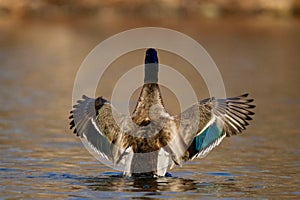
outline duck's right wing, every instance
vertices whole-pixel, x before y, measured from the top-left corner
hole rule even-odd
[[[252,110],[256,106],[251,103],[255,100],[248,98],[248,94],[244,94],[239,96],[229,98],[221,99],[217,99],[213,98],[205,99],[199,102],[201,108],[201,112],[205,112],[204,110],[211,110],[211,118],[209,122],[198,132],[192,143],[189,147],[186,153],[188,154],[188,159],[201,158],[205,157],[212,149],[219,145],[222,140],[227,136],[228,137],[241,133],[249,125],[249,121],[253,119],[251,116],[255,114]]]
[[[77,105],[73,106],[73,109],[69,118],[71,119],[70,125],[70,129],[74,129],[74,133],[76,133],[81,139],[90,152],[97,156],[97,159],[108,163],[112,162],[116,166],[120,167],[124,167],[126,157],[129,153],[129,149],[124,143],[124,134],[121,129],[122,125],[126,124],[126,117],[118,113],[113,107],[110,102],[101,97],[94,99],[83,95],[83,100],[79,100]]]
[[[222,99],[209,98],[201,101],[180,114],[179,116],[175,118],[178,128],[177,134],[169,144],[170,151],[175,164],[180,164],[183,159],[185,161],[196,158],[202,158],[205,156],[214,148],[227,136],[235,135],[241,132],[249,125],[248,121],[253,119],[250,116],[255,114],[251,110],[256,106],[250,103],[254,100],[248,98],[248,93],[240,96],[230,98]]]

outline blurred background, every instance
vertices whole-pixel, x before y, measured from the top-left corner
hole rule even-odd
[[[39,17],[44,19],[55,18],[61,19],[63,17],[76,17],[81,16],[83,17],[101,15],[104,17],[107,12],[112,13],[108,17],[133,16],[137,16],[145,18],[185,17],[190,16],[200,16],[208,18],[217,18],[232,15],[240,15],[249,16],[268,15],[272,16],[283,17],[299,15],[300,9],[300,4],[299,0],[254,0],[250,1],[236,0],[159,0],[152,1],[148,0],[141,1],[135,0],[129,0],[125,1],[119,0],[100,1],[96,0],[21,0],[1,0],[1,15],[22,19],[20,18],[32,18]]]
[[[0,198],[58,198],[69,199],[101,197],[112,198],[116,197],[131,198],[164,198],[169,197],[193,199],[202,197],[225,198],[300,198],[300,149],[299,145],[300,83],[300,0],[294,0],[146,0],[109,0],[105,1],[89,0],[0,0]],[[182,168],[176,168],[171,171],[174,177],[149,181],[132,179],[126,180],[113,176],[115,172],[100,163],[86,151],[80,141],[68,128],[68,115],[71,108],[73,83],[78,69],[89,52],[102,41],[115,34],[129,29],[147,26],[170,28],[181,32],[195,39],[207,50],[217,65],[222,75],[228,96],[238,95],[248,91],[255,100],[256,114],[248,129],[238,136],[228,138],[205,159],[193,161]],[[107,76],[100,80],[98,93],[109,99],[115,82],[132,66],[144,63],[144,49],[126,55],[115,61],[107,70]],[[186,76],[195,90],[199,99],[206,98],[208,94],[207,89],[201,77],[192,70],[188,63],[174,55],[161,51],[159,55],[162,63],[172,66]],[[163,87],[163,95],[168,110],[174,114],[178,112],[178,102],[172,92]],[[132,97],[133,102],[137,97],[139,90]]]

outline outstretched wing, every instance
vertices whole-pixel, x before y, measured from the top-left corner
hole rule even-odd
[[[110,161],[114,163],[114,165],[123,165],[126,163],[120,161],[124,160],[128,153],[126,150],[126,147],[123,142],[123,133],[120,127],[123,125],[122,120],[125,120],[125,117],[116,112],[112,106],[110,102],[101,97],[94,99],[83,95],[83,100],[79,100],[77,105],[73,106],[73,109],[69,118],[71,119],[70,125],[70,129],[74,128],[74,132],[79,136],[85,145],[93,154],[96,154],[98,159],[102,160]],[[117,119],[118,123],[115,123]]]
[[[201,158],[205,156],[227,136],[235,135],[245,129],[247,125],[249,125],[248,121],[252,119],[250,116],[255,114],[250,110],[256,107],[250,103],[254,100],[248,98],[248,93],[243,95],[231,98],[221,99],[209,98],[201,101],[197,104],[186,110],[181,115],[177,117],[180,122],[179,135],[172,141],[171,146],[173,145],[173,149],[181,149],[181,158],[179,153],[177,157],[179,164],[181,160],[185,160],[185,161],[196,158]],[[182,154],[184,147],[187,150]]]
[[[200,101],[200,105],[201,109],[211,110],[212,116],[208,124],[210,125],[206,127],[199,131],[199,133],[194,139],[192,143],[187,150],[187,154],[189,159],[200,158],[204,157],[215,147],[223,140],[225,136],[235,135],[242,132],[242,130],[245,130],[247,125],[249,125],[248,121],[252,120],[251,115],[254,115],[254,112],[250,111],[256,106],[251,104],[254,100],[247,98],[249,94],[246,94],[236,97],[224,99],[217,99],[211,98]]]

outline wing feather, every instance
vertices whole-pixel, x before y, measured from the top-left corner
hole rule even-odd
[[[71,119],[70,125],[70,129],[74,129],[74,133],[77,134],[93,154],[97,154],[97,158],[103,161],[103,158],[116,164],[124,165],[125,161],[122,157],[128,154],[124,153],[127,147],[123,145],[123,133],[117,123],[116,123],[112,114],[114,108],[112,106],[110,102],[101,97],[94,99],[83,95],[83,100],[76,101],[78,104],[74,105],[70,115],[69,119]],[[123,117],[117,113],[116,114],[119,119]],[[120,161],[124,161],[121,164]]]
[[[193,120],[197,119],[198,126],[198,130],[193,129],[194,131],[190,128],[183,128],[180,133],[185,140],[185,144],[189,144],[185,154],[182,155],[182,159],[186,161],[191,159],[198,158],[202,158],[208,154],[212,149],[219,145],[222,140],[227,136],[235,135],[242,132],[249,125],[249,121],[253,119],[250,116],[255,114],[251,110],[256,106],[252,104],[253,100],[248,98],[248,94],[244,94],[239,96],[223,99],[208,98],[201,101],[197,105],[199,109],[198,114],[200,115],[196,118],[190,116],[192,115],[187,113],[191,113],[191,110],[193,107],[195,112],[195,105],[188,109],[180,115],[184,123],[190,121],[194,124],[197,123]],[[185,118],[188,117],[189,119]]]

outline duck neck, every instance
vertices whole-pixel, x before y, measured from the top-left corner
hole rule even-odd
[[[158,82],[158,70],[159,64],[157,63],[145,63],[145,68],[144,85],[141,92],[140,99],[141,100],[145,102],[145,104],[151,106],[155,104],[162,104],[161,96],[159,87]]]
[[[149,63],[145,64],[145,69],[144,84],[155,83],[157,84],[158,82],[158,63]]]
[[[154,105],[161,105],[163,108],[163,103],[162,101],[161,94],[158,83],[158,63],[146,63],[145,66],[145,71],[144,84],[141,91],[136,107],[133,113],[133,118],[136,123],[139,124],[144,120],[150,118],[149,114],[150,108]]]

